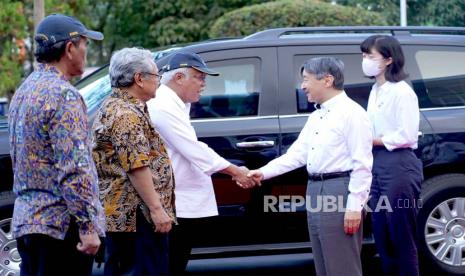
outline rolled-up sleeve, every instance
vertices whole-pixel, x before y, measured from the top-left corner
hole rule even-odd
[[[98,193],[96,189],[98,179],[95,166],[90,152],[87,119],[84,102],[78,92],[73,90],[67,90],[62,93],[62,98],[53,115],[48,133],[52,144],[55,166],[59,172],[58,177],[58,187],[68,207],[70,214],[74,216],[79,227],[80,233],[87,234],[96,232],[100,235],[104,235],[102,230],[104,226],[98,226],[98,212],[99,208]]]

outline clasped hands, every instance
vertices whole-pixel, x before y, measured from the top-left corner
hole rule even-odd
[[[261,182],[263,179],[263,175],[260,170],[250,170],[244,166],[240,167],[238,167],[238,170],[237,174],[232,177],[232,179],[237,182],[235,183],[240,187],[246,189],[251,188],[257,186],[261,186]]]

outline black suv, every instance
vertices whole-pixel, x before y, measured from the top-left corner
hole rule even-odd
[[[425,179],[422,189],[422,206],[418,219],[419,248],[425,261],[449,273],[465,274],[465,28],[381,27],[339,27],[305,28],[270,29],[242,38],[210,41],[154,52],[154,57],[160,68],[166,61],[165,54],[184,49],[200,54],[211,68],[222,73],[220,77],[207,77],[207,86],[199,102],[193,105],[191,111],[192,122],[200,139],[233,163],[256,169],[284,153],[296,138],[313,109],[300,89],[299,67],[309,58],[321,56],[336,56],[345,63],[345,92],[366,109],[368,96],[373,82],[362,75],[360,44],[367,36],[374,34],[391,34],[399,40],[406,56],[406,69],[410,76],[409,81],[420,101],[421,117],[418,148],[415,152],[423,162]],[[214,185],[220,214],[211,224],[205,240],[195,240],[196,246],[191,257],[200,258],[208,256],[228,256],[240,254],[267,254],[271,252],[303,252],[312,250],[307,231],[305,206],[293,210],[289,207],[292,196],[305,196],[307,172],[302,168],[265,182],[263,186],[249,190],[241,190],[229,178],[222,175],[214,175]],[[14,196],[11,191],[12,175],[6,125],[2,124],[0,132],[0,167],[3,183],[0,198],[2,221],[0,235],[1,248],[0,265],[7,270],[17,270],[19,259],[9,227]],[[91,120],[103,99],[111,93],[107,65],[80,82],[78,86],[87,104]],[[373,254],[373,241],[369,222],[364,223],[365,252]],[[268,206],[270,196],[281,196],[275,207],[279,212],[273,212]],[[400,202],[396,204],[413,204],[408,202]]]

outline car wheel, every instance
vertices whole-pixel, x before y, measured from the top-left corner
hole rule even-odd
[[[0,275],[19,275],[20,268],[21,258],[17,249],[17,245],[16,241],[13,237],[11,225],[11,218],[0,220]]]
[[[465,175],[459,174],[450,174],[435,177],[425,181],[421,197],[423,205],[419,212],[418,223],[419,248],[424,262],[445,272],[457,274],[465,274]]]

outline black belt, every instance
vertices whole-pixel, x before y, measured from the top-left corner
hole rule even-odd
[[[373,148],[372,148],[374,152],[381,151],[381,150],[390,152],[407,151],[413,151],[413,149],[411,148],[397,148],[390,151],[384,146],[373,146]]]
[[[315,181],[321,181],[335,178],[346,177],[350,176],[350,173],[353,171],[346,171],[342,172],[327,173],[315,174],[309,174],[309,179]]]

